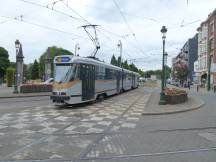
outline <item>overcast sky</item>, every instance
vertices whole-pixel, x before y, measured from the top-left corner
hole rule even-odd
[[[119,50],[117,46],[119,40],[121,40],[123,45],[123,59],[132,60],[129,62],[134,62],[138,67],[145,70],[150,69],[160,69],[162,56],[162,43],[160,29],[164,24],[168,29],[166,43],[166,50],[169,55],[167,64],[171,65],[171,58],[178,54],[179,51],[185,42],[196,34],[196,30],[200,23],[206,19],[209,13],[213,11],[216,7],[216,0],[187,0],[171,0],[63,0],[63,2],[58,2],[53,5],[56,0],[23,0],[4,0],[0,0],[1,7],[0,14],[0,45],[8,50],[11,61],[15,61],[15,53],[14,40],[19,39],[23,46],[24,60],[25,63],[32,63],[34,59],[38,59],[42,53],[46,50],[48,46],[58,46],[74,52],[75,44],[80,43],[80,50],[77,52],[82,56],[89,56],[94,49],[94,46],[83,29],[78,27],[87,24],[86,20],[92,24],[100,25],[98,28],[98,37],[101,47],[97,55],[102,60],[109,62],[112,55],[119,56]],[[37,6],[25,2],[33,2],[49,8]],[[63,12],[63,14],[57,13],[51,9]],[[17,20],[11,19],[18,16]],[[22,18],[18,17],[23,14]]]

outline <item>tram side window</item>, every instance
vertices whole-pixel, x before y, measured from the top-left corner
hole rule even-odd
[[[114,70],[106,68],[105,71],[105,75],[106,73],[105,77],[106,78],[104,79],[111,80],[115,78],[114,74]]]
[[[78,64],[74,64],[73,70],[71,76],[70,81],[76,80],[80,78],[80,74],[79,76],[80,70],[80,66]]]
[[[104,80],[105,78],[105,68],[101,66],[97,66],[96,69],[96,79],[99,80]]]
[[[128,74],[128,80],[131,80],[132,76],[131,74]]]
[[[78,63],[76,66],[75,76],[75,80],[78,79],[80,79],[80,65]]]

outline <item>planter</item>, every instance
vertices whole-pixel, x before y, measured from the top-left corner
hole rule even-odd
[[[166,95],[166,100],[167,104],[177,104],[182,103],[187,101],[187,96],[188,98],[187,93],[182,93],[184,94],[170,95]]]
[[[23,93],[34,93],[47,92],[51,92],[52,90],[52,85],[48,84],[23,84],[25,85],[21,85],[20,88],[20,92]]]

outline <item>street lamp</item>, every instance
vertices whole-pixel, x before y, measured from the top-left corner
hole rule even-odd
[[[80,49],[79,43],[76,43],[75,48],[75,53],[74,53],[76,57],[77,53],[77,50],[81,50]]]
[[[122,68],[121,77],[122,82],[121,83],[121,91],[123,88],[123,74],[122,61],[122,43],[120,39],[117,45],[120,50],[120,67]]]
[[[164,56],[165,54],[164,58],[165,64],[164,62],[165,65],[164,70],[165,72],[164,71],[165,75],[165,86],[166,88],[167,76],[167,70],[166,72],[167,68],[167,64],[168,54],[166,51],[165,53]]]
[[[15,81],[14,89],[14,93],[18,93],[18,84],[17,86],[18,82],[17,84],[18,80],[18,72],[17,67],[18,69],[18,63],[17,65],[18,57],[17,59],[20,47],[20,43],[19,40],[16,40],[15,42],[16,56],[16,68]]]
[[[165,84],[165,72],[164,68],[165,70],[164,66],[165,50],[165,42],[167,30],[168,29],[164,26],[162,26],[161,33],[162,33],[163,49],[162,65],[162,69],[161,82],[161,88],[160,99],[159,104],[161,105],[165,105],[166,103],[164,90],[165,86],[164,82]]]
[[[122,43],[120,39],[117,45],[120,49],[120,67],[122,67]]]

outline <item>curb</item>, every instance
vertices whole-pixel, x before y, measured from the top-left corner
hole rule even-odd
[[[15,98],[19,98],[32,97],[38,97],[45,96],[49,96],[52,94],[43,94],[39,95],[27,95],[23,96],[25,95],[15,96],[6,96],[0,97],[0,99],[4,99]]]
[[[205,105],[205,102],[204,101],[200,99],[201,103],[198,105],[190,108],[179,110],[174,111],[160,112],[143,112],[142,114],[143,116],[148,115],[163,115],[174,114],[181,113],[189,111],[191,111],[199,109]]]

